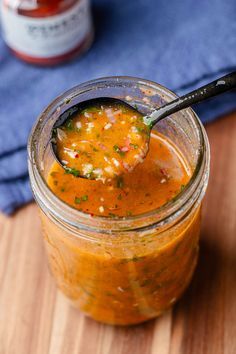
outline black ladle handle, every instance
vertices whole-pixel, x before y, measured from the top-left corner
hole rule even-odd
[[[159,121],[166,117],[183,109],[187,108],[192,105],[204,101],[209,98],[213,97],[219,94],[223,93],[236,87],[236,72],[233,72],[216,80],[189,93],[176,99],[176,100],[172,101],[161,107],[152,113],[148,116],[144,118],[146,124],[153,126]]]

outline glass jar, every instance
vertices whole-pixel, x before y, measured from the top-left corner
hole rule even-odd
[[[141,215],[115,219],[99,216],[92,216],[79,211],[62,202],[48,187],[46,180],[51,166],[54,160],[50,145],[50,132],[54,123],[63,112],[75,104],[95,97],[115,97],[137,106],[139,110],[145,114],[175,98],[175,94],[158,84],[142,79],[127,77],[110,77],[87,82],[68,91],[53,101],[40,116],[32,131],[28,146],[30,179],[35,200],[39,206],[43,228],[44,239],[51,269],[59,288],[71,301],[74,305],[86,314],[99,321],[112,324],[126,325],[139,323],[157,316],[174,304],[188,286],[197,262],[200,225],[201,202],[207,186],[209,173],[209,144],[204,128],[192,109],[187,109],[172,115],[156,125],[155,129],[173,141],[191,167],[193,174],[186,188],[172,200],[158,209]]]
[[[2,0],[1,5],[2,28],[5,41],[11,50],[16,56],[25,61],[32,64],[45,65],[54,65],[70,59],[86,50],[91,45],[93,37],[93,32],[90,9],[90,0],[39,0],[35,1],[31,0]]]

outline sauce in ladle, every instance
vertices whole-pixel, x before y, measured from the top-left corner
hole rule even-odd
[[[224,92],[236,87],[236,71],[171,101],[155,110],[148,116],[144,116],[139,112],[129,105],[115,98],[98,98],[84,102],[71,108],[60,117],[59,121],[64,121],[60,125],[56,122],[52,144],[55,155],[61,165],[65,168],[67,172],[79,176],[91,179],[106,180],[127,172],[131,172],[137,164],[143,160],[147,153],[151,129],[158,122],[171,114]]]
[[[75,105],[72,111],[70,111],[63,124],[54,129],[54,150],[56,146],[56,155],[67,172],[76,176],[105,181],[132,170],[138,163],[142,162],[147,153],[150,135],[150,128],[144,123],[142,114],[130,106],[118,100],[108,99],[101,99],[91,100],[79,105],[77,110]]]

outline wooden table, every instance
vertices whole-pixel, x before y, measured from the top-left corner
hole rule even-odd
[[[49,273],[41,235],[40,225],[35,204],[31,204],[20,210],[12,217],[0,216],[0,354],[187,354],[236,354],[236,348],[236,113],[207,126],[211,147],[211,176],[203,210],[203,220],[200,259],[193,281],[181,301],[170,311],[158,319],[131,328],[117,328],[97,323],[83,315],[68,305],[60,293],[56,290],[54,282]]]

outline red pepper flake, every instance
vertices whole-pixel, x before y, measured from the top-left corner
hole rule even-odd
[[[93,217],[94,217],[94,213],[90,213],[90,216]]]
[[[79,154],[77,154],[76,153],[75,158],[78,158],[79,156]]]
[[[161,174],[164,174],[162,175],[167,176],[167,171],[163,168],[160,169]]]
[[[171,176],[170,176],[165,168],[160,168],[160,170],[161,174],[167,178],[168,179],[170,179]]]

